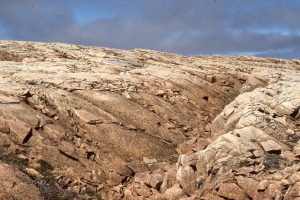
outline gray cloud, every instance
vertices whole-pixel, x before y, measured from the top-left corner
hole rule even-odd
[[[293,58],[300,58],[300,11],[300,3],[296,0],[268,0],[264,1],[256,0],[249,1],[245,0],[153,0],[149,1],[131,0],[126,1],[110,0],[90,0],[84,1],[74,0],[54,1],[38,0],[0,0],[0,37],[21,40],[52,41],[130,49],[135,48],[147,48],[168,51],[190,55],[215,54],[227,54],[231,55],[248,54],[262,56]]]

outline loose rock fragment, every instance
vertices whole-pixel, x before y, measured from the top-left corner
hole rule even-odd
[[[6,96],[5,96],[1,94],[0,95],[0,104],[16,104],[20,103],[20,99],[16,97]]]
[[[257,186],[257,191],[261,192],[262,191],[266,190],[269,185],[270,184],[268,180],[264,180],[260,182]]]
[[[32,128],[25,123],[21,121],[10,121],[9,123],[10,133],[14,135],[16,137],[17,141],[19,144],[23,144],[27,142],[31,138],[32,134]]]
[[[62,141],[59,145],[58,148],[61,153],[75,160],[79,160],[79,156],[74,146],[70,143],[66,141]]]
[[[299,142],[294,146],[293,150],[294,154],[299,157],[300,155],[300,142]]]
[[[218,194],[219,196],[231,199],[239,200],[240,199],[249,199],[247,193],[235,184],[233,183],[226,183],[222,184],[218,192]]]
[[[269,140],[265,142],[261,142],[261,144],[265,151],[271,153],[280,153],[282,148],[281,147],[279,144],[272,140]]]

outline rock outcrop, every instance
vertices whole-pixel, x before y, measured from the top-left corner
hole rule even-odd
[[[180,199],[184,200],[205,199],[300,199],[300,61],[267,58],[207,56],[190,57],[154,51],[138,49],[130,51],[62,44],[4,41],[0,41],[0,173],[8,176],[2,176],[0,194],[1,199],[8,195],[13,199],[107,199]]]

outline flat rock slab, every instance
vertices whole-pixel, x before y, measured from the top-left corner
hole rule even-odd
[[[278,152],[280,153],[282,149],[280,145],[274,141],[272,140],[268,140],[265,142],[261,142],[261,144],[263,148],[266,152],[272,153],[272,152],[276,153],[274,152]]]
[[[63,141],[59,144],[58,148],[61,153],[75,160],[79,160],[79,157],[77,152],[74,146],[70,143],[66,141]]]
[[[0,94],[0,104],[16,104],[20,103],[21,99],[20,101],[20,98],[12,96],[5,96]]]
[[[224,183],[226,184],[222,184],[218,192],[218,195],[222,197],[228,198],[229,199],[240,200],[245,199],[249,199],[247,194],[244,190],[239,187],[234,183]]]
[[[10,133],[14,135],[16,137],[17,141],[19,144],[23,144],[27,142],[30,138],[32,135],[32,128],[25,123],[21,121],[9,121]]]

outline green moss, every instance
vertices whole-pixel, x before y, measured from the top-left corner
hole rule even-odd
[[[252,164],[251,163],[251,162],[247,160],[244,160],[240,161],[240,167],[246,167]]]
[[[51,171],[55,168],[51,167],[53,166],[49,164],[49,163],[42,159],[41,159],[37,161],[41,166],[41,168],[45,169],[43,170]]]
[[[39,171],[38,172],[44,176],[46,182],[49,182],[53,180],[54,178],[53,173],[52,175],[52,171],[54,168],[49,163],[44,160],[43,161],[42,159],[37,161],[41,166],[35,170]]]

